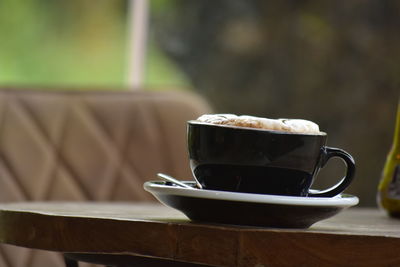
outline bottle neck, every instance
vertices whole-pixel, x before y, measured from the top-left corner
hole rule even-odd
[[[397,109],[396,121],[394,134],[393,141],[393,152],[396,153],[400,154],[400,100]]]

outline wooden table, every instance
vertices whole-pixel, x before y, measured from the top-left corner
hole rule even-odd
[[[0,242],[31,248],[62,252],[69,258],[112,265],[127,266],[178,266],[202,266],[206,265],[231,267],[238,266],[400,266],[400,220],[391,219],[376,209],[351,208],[330,219],[320,222],[305,230],[295,229],[273,229],[226,225],[192,223],[179,212],[157,204],[101,203],[17,203],[0,205]]]

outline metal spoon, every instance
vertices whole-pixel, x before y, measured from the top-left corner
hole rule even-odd
[[[181,182],[178,180],[166,174],[160,173],[159,173],[156,175],[160,178],[168,181],[179,186],[190,189],[194,189],[193,187]]]

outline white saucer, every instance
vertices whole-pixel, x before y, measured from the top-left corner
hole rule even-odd
[[[273,227],[298,228],[307,228],[318,221],[331,217],[344,209],[358,204],[359,200],[356,196],[343,194],[330,198],[284,196],[243,193],[198,189],[190,189],[176,186],[164,181],[153,181],[144,183],[144,189],[154,195],[160,202],[183,212],[186,216],[195,221],[249,225]],[[183,182],[194,187],[195,182]]]

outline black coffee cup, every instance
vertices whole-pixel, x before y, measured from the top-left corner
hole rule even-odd
[[[355,163],[351,155],[341,149],[326,147],[327,134],[322,132],[315,134],[306,134],[213,124],[196,121],[188,121],[188,146],[191,169],[195,178],[203,189],[265,194],[296,196],[325,197],[333,197],[344,191],[352,181],[355,173]],[[338,157],[343,160],[347,168],[345,177],[333,187],[323,191],[309,190],[319,170],[333,157]]]

